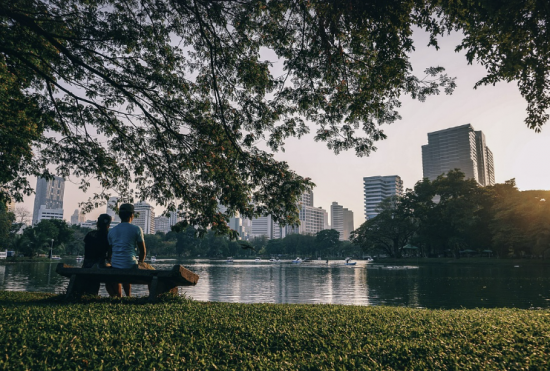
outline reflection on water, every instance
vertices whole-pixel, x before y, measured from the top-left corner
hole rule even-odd
[[[318,261],[300,264],[240,261],[229,264],[224,261],[194,260],[179,262],[200,276],[197,286],[180,288],[180,292],[200,301],[238,302],[245,303],[314,303],[364,305],[382,305],[437,308],[513,307],[522,308],[541,307],[550,309],[550,267],[536,266],[515,267],[511,265],[484,266],[448,265],[406,266],[386,266],[362,262],[355,266],[345,266],[342,261]],[[63,293],[67,286],[69,279],[55,274],[56,263],[24,263],[0,265],[0,289],[5,290]],[[169,269],[178,262],[174,260],[158,260],[154,266],[158,269]],[[142,296],[148,294],[146,285],[133,285],[133,294]],[[103,286],[99,295],[107,296]],[[67,260],[68,264],[76,265],[76,262]]]

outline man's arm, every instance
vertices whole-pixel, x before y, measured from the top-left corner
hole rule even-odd
[[[139,263],[144,262],[144,261],[146,254],[146,249],[145,242],[143,241],[139,241],[138,240],[137,245],[139,252]]]

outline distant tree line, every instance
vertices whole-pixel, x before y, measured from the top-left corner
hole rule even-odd
[[[431,181],[426,178],[416,184],[413,190],[408,190],[403,197],[388,197],[378,207],[378,216],[367,221],[352,233],[352,242],[367,251],[374,251],[398,258],[407,255],[436,257],[486,256],[503,257],[533,257],[542,258],[550,256],[550,191],[518,191],[514,179],[492,186],[480,187],[474,179],[466,179],[464,173],[456,169]]]
[[[212,230],[208,231],[202,238],[197,237],[197,231],[194,227],[190,226],[179,232],[171,231],[167,233],[160,232],[144,235],[148,256],[157,256],[191,258],[205,257],[210,258],[222,258],[230,256],[238,258],[252,258],[258,256],[269,257],[273,256],[296,257],[344,257],[349,256],[360,257],[362,253],[361,249],[347,241],[339,241],[339,233],[335,230],[324,230],[314,235],[291,234],[281,239],[273,239],[269,240],[264,236],[254,238],[244,243],[230,240],[227,236],[217,234]],[[75,225],[69,226],[64,220],[43,220],[34,226],[29,226],[21,230],[25,223],[16,223],[16,216],[12,213],[8,213],[4,204],[0,202],[0,249],[15,251],[18,256],[34,257],[43,254],[48,254],[51,248],[54,255],[76,256],[84,254],[84,237],[91,229]]]

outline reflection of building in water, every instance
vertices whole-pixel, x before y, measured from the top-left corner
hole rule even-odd
[[[6,272],[6,267],[4,265],[0,265],[0,284],[2,287],[2,289],[4,289],[3,284],[4,286],[4,279]]]

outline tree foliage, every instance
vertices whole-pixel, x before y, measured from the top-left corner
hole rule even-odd
[[[550,202],[550,191],[520,191],[516,188],[514,180],[488,187],[480,187],[473,179],[465,179],[464,174],[458,170],[454,170],[432,181],[424,179],[416,184],[414,188],[401,197],[388,198],[380,204],[379,215],[372,219],[368,220],[353,233],[352,241],[366,250],[378,249],[393,257],[400,257],[402,248],[409,243],[419,247],[423,256],[451,256],[460,257],[467,250],[480,254],[490,249],[492,256],[507,257],[542,257],[550,255]]]
[[[437,46],[437,37],[452,29],[462,31],[465,36],[458,48],[466,50],[468,61],[480,61],[489,73],[479,84],[518,80],[521,94],[528,100],[528,126],[539,130],[548,118],[548,3],[534,0],[458,2],[439,0],[340,1],[326,0],[180,0],[1,0],[0,7],[0,169],[1,199],[7,195],[17,200],[31,192],[28,175],[49,176],[49,164],[57,175],[78,177],[84,190],[90,186],[89,179],[96,178],[102,188],[87,205],[91,208],[114,192],[125,200],[150,199],[180,213],[182,229],[191,224],[204,233],[208,226],[221,233],[228,232],[227,217],[238,212],[245,218],[270,213],[280,225],[298,222],[297,198],[314,185],[289,169],[287,163],[276,161],[271,152],[282,149],[287,138],[310,132],[306,121],[312,125],[316,140],[323,141],[336,153],[353,148],[360,157],[375,150],[375,141],[386,138],[381,126],[398,120],[400,100],[405,94],[420,100],[439,92],[451,93],[456,84],[440,66],[428,66],[422,75],[414,74],[408,57],[414,49],[412,30],[414,26],[429,31],[432,45]],[[218,213],[218,201],[228,209]],[[268,151],[260,150],[258,143],[264,142]]]

